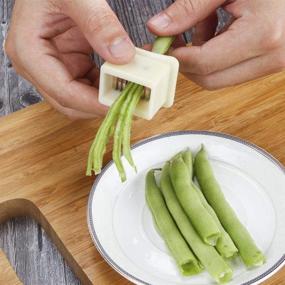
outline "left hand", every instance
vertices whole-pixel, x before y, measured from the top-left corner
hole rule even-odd
[[[164,11],[155,16],[148,22],[148,26],[151,31],[158,35],[174,35],[182,33],[190,28],[195,27],[192,46],[186,46],[175,49],[172,53],[180,62],[181,70],[187,77],[205,88],[211,90],[238,84],[277,72],[282,71],[285,67],[285,1],[251,0],[234,0],[230,1],[220,0],[177,0],[173,4]],[[224,32],[216,35],[217,17],[215,11],[220,5],[233,16],[233,22]]]

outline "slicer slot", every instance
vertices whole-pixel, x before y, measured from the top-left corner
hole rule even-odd
[[[99,90],[99,102],[110,107],[129,82],[131,82],[144,86],[144,95],[136,107],[133,115],[149,120],[151,120],[159,110],[160,108],[164,107],[168,108],[172,106],[174,101],[179,64],[177,60],[173,57],[159,54],[136,48],[136,53],[133,60],[130,63],[121,65],[116,65],[106,62],[101,66]]]
[[[117,77],[113,77],[113,86],[114,90],[118,91],[122,91],[125,88],[129,81],[128,80]],[[150,99],[151,89],[148,87],[144,86],[144,95],[140,98],[144,100],[148,100]]]

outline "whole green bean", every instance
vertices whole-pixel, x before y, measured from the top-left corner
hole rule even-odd
[[[177,157],[171,161],[170,168],[170,174],[172,183],[177,197],[181,205],[188,216],[191,222],[202,239],[206,243],[210,245],[215,246],[217,241],[221,234],[219,229],[211,215],[207,211],[202,204],[198,195],[192,185],[191,181],[192,181],[188,171],[188,169],[182,157],[183,156]]]
[[[169,163],[167,162],[164,166],[162,170],[160,181],[161,190],[167,206],[180,231],[196,256],[200,260],[202,264],[213,278],[219,283],[224,283],[230,281],[233,273],[231,268],[217,252],[215,248],[203,242],[195,230],[188,218],[186,214],[179,203],[172,186],[169,173]]]
[[[188,167],[189,175],[191,177],[191,181],[192,181],[193,173],[193,158],[191,150],[188,147],[186,150],[181,153],[183,159],[187,167]]]
[[[154,42],[152,49],[152,53],[153,52],[160,54],[166,54],[169,49],[171,45],[175,39],[175,37],[171,36],[160,36],[162,37],[157,37]]]
[[[257,246],[247,230],[239,220],[236,214],[227,201],[214,175],[204,147],[202,146],[200,150],[195,157],[194,168],[196,176],[202,191],[205,197],[214,210],[223,226],[230,236],[238,249],[241,257],[246,266],[250,267],[262,265],[265,261],[265,257],[261,251]]]
[[[216,214],[212,207],[209,205],[206,199],[201,191],[198,187],[198,186],[193,183],[193,186],[197,192],[203,205],[210,214],[213,217],[221,232],[221,235],[217,242],[216,247],[217,251],[225,258],[230,258],[235,256],[238,252],[238,250],[232,240],[228,233],[226,232]]]
[[[191,178],[191,182],[193,187],[196,191],[204,207],[213,218],[217,225],[221,233],[221,235],[218,240],[216,246],[217,251],[225,258],[229,258],[234,256],[236,255],[238,251],[232,240],[221,224],[216,214],[213,209],[208,203],[206,199],[201,191],[194,183]],[[184,161],[188,167],[188,172],[189,170],[190,177],[193,177],[193,159],[192,152],[188,149],[182,153],[182,157]]]
[[[177,264],[182,274],[186,276],[191,275],[197,274],[202,271],[202,269],[198,261],[192,252],[183,238],[176,225],[167,208],[161,192],[156,183],[154,174],[154,170],[150,170],[146,176],[146,185],[145,194],[147,203],[150,209],[154,219],[156,226],[169,249]]]

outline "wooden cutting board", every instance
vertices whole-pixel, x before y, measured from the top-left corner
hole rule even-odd
[[[101,120],[71,122],[55,111],[45,103],[41,103],[0,119],[0,223],[16,215],[29,215],[36,219],[43,226],[83,283],[104,285],[131,284],[118,274],[106,264],[94,247],[88,231],[86,217],[86,210],[88,195],[94,181],[94,177],[85,177],[85,167],[89,146],[100,124]],[[209,130],[228,133],[249,141],[263,148],[285,164],[285,72],[236,87],[213,92],[203,90],[181,76],[178,83],[175,105],[170,109],[164,109],[151,121],[136,119],[133,126],[132,138],[133,142],[161,133],[178,130]],[[0,253],[0,284],[20,284],[16,276],[8,267],[7,263]],[[285,268],[263,284],[278,285],[285,284]],[[111,158],[109,146],[105,162]]]

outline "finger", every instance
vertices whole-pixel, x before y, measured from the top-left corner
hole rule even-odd
[[[86,73],[93,68],[94,64],[92,61],[91,57],[87,55],[78,53],[69,53],[67,54],[60,54],[60,58],[66,67],[66,68],[74,79],[81,78],[85,77]]]
[[[174,35],[182,33],[192,27],[206,18],[210,14],[214,12],[219,6],[225,2],[225,0],[177,0],[165,10],[161,12],[149,20],[147,24],[150,31],[158,35]]]
[[[32,52],[26,54],[28,56],[21,60],[27,61],[22,64],[26,69],[27,73],[36,81],[36,86],[38,86],[47,93],[51,97],[61,105],[65,107],[78,110],[82,112],[98,114],[99,115],[104,115],[107,108],[98,102],[98,90],[93,86],[89,86],[74,79],[64,64],[58,57],[58,55],[46,41],[39,46],[35,46]],[[35,45],[39,45],[37,42]]]
[[[67,1],[64,10],[74,21],[79,27],[92,47],[93,47],[96,52],[107,61],[116,64],[121,64],[129,62],[134,57],[135,49],[129,37],[114,13],[108,5],[106,1],[100,0],[93,1],[87,0],[76,0],[74,1]]]
[[[40,91],[39,89],[39,91],[44,97],[53,107],[55,109],[66,116],[70,119],[72,120],[85,119],[90,119],[98,117],[98,115],[93,113],[94,114],[82,112],[77,110],[65,107],[62,106],[51,97],[47,95],[44,91]]]
[[[94,87],[99,88],[100,74],[99,69],[95,66],[86,74],[85,78],[87,78],[91,83],[91,85],[96,86]]]
[[[71,28],[63,33],[53,38],[52,40],[54,43],[59,52],[64,53],[71,53],[75,52],[80,51],[85,54],[91,54],[93,51],[93,49],[85,37],[80,31],[78,26],[76,26]]]
[[[42,89],[38,86],[37,85],[36,81],[23,69],[19,65],[13,64],[13,68],[23,77],[30,82],[45,99],[48,102],[52,105],[52,107],[66,116],[70,119],[74,120],[81,119],[89,119],[93,118],[98,117],[97,114],[87,113],[81,112],[77,110],[68,108],[62,106],[51,97]]]
[[[235,85],[243,83],[247,81],[253,80],[258,78],[264,76],[284,70],[285,64],[284,56],[280,53],[279,55],[275,54],[268,56],[263,56],[254,58],[231,67],[222,71],[216,72],[209,75],[204,76],[193,74],[187,74],[186,76],[193,81],[200,85],[209,90],[213,90]]]
[[[200,46],[205,43],[209,40],[214,37],[218,23],[218,20],[216,12],[214,12],[204,20],[200,22],[194,27],[192,35],[192,44],[195,46]]]
[[[209,74],[229,67],[251,58],[262,55],[264,53],[262,41],[264,41],[263,33],[256,33],[256,27],[248,25],[241,19],[237,19],[227,31],[213,38],[201,46],[186,47],[174,50],[172,54],[174,56],[180,61],[181,65],[180,64],[181,71],[201,75]]]

